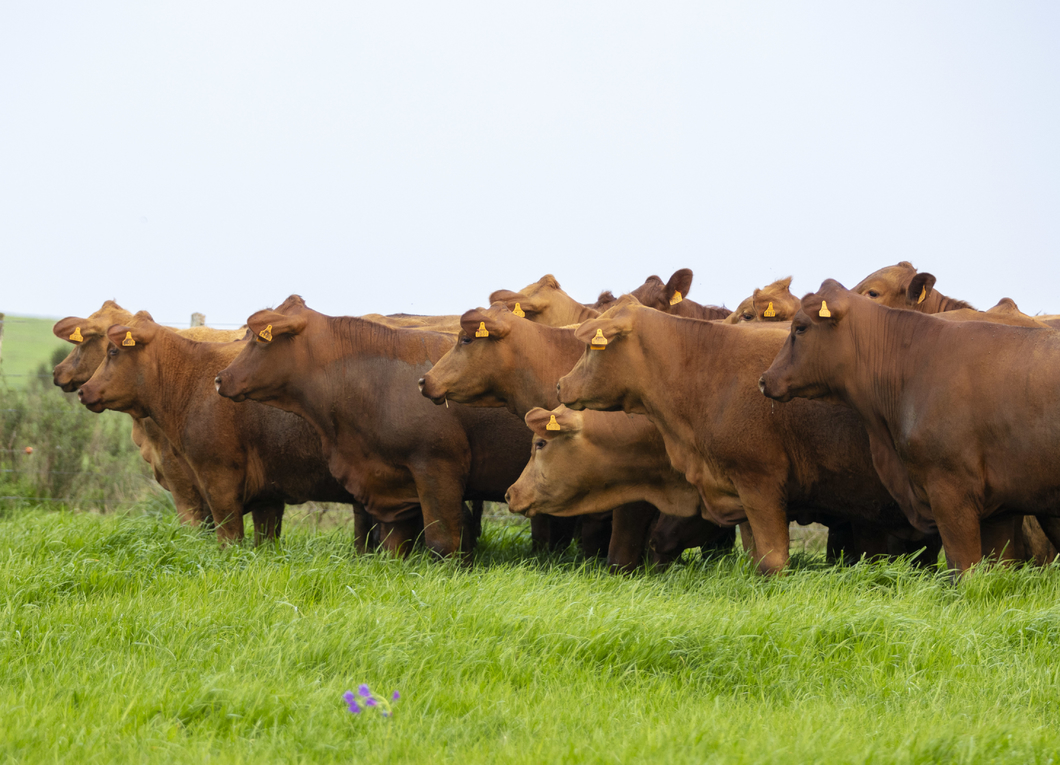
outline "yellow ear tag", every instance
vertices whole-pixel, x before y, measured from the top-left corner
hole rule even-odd
[[[922,291],[917,301],[918,304],[922,303],[925,300],[926,296],[926,285],[922,286]]]
[[[259,332],[259,336],[267,342],[271,342],[273,338],[272,330],[272,326],[270,323],[266,328]]]
[[[561,427],[556,420],[556,415],[552,414],[549,421],[546,426],[546,430],[551,431],[560,431]]]
[[[591,340],[591,348],[595,350],[604,350],[608,344],[608,340],[603,336],[602,329],[598,329],[596,335]]]
[[[669,301],[669,305],[675,305],[681,302],[684,299],[679,291],[675,291],[674,294]]]
[[[833,316],[827,306],[826,301],[822,300],[822,304],[821,308],[819,312],[819,317],[827,318]]]
[[[127,331],[126,336],[122,341],[122,346],[129,347],[135,346],[136,343],[132,336],[131,331]]]
[[[771,318],[776,316],[776,312],[773,306],[773,302],[769,302],[767,307],[763,314],[766,318],[767,317]]]
[[[475,333],[475,337],[489,337],[489,332],[485,326],[484,321],[480,321],[479,327]]]
[[[80,331],[80,327],[79,326],[75,328],[73,333],[69,336],[69,340],[79,343],[83,342],[83,337]]]
[[[521,308],[520,303],[517,302],[512,312],[515,315],[521,317],[525,317],[525,312]]]

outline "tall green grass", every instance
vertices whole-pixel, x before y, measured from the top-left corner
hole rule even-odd
[[[20,388],[24,387],[39,374],[38,366],[48,361],[57,350],[63,349],[64,353],[70,349],[70,345],[54,336],[51,330],[56,320],[49,319],[13,316],[2,316],[2,343],[0,343],[0,374],[5,375],[11,387]],[[50,368],[46,371],[50,376]]]
[[[944,573],[914,571],[904,563],[829,568],[818,557],[798,556],[788,576],[762,579],[736,554],[708,564],[687,562],[662,573],[615,577],[574,557],[532,557],[520,528],[489,524],[472,568],[419,556],[403,562],[380,555],[355,557],[351,530],[314,533],[306,524],[288,530],[280,548],[219,550],[213,538],[179,527],[169,515],[105,516],[31,511],[0,519],[0,728],[0,752],[6,759],[39,762],[631,762],[1051,762],[1060,750],[1060,568],[979,571],[956,587]],[[340,695],[364,681],[380,692],[401,691],[395,718],[348,714]]]

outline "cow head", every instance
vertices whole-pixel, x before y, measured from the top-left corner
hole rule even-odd
[[[508,490],[505,497],[511,511],[533,517],[539,514],[570,515],[591,512],[599,508],[579,509],[577,503],[592,493],[591,489],[595,483],[590,475],[594,461],[593,446],[580,437],[583,415],[562,406],[552,411],[536,407],[526,414],[525,421],[534,434],[530,459],[519,478]]]
[[[896,265],[880,269],[864,279],[851,291],[888,307],[914,310],[924,313],[936,313],[972,307],[969,303],[947,297],[934,289],[936,278],[930,273],[918,272],[911,263],[904,261]]]
[[[112,325],[106,332],[107,344],[105,358],[86,383],[81,386],[78,392],[79,399],[89,410],[98,413],[106,409],[125,412],[138,417],[150,416],[143,405],[140,394],[145,386],[157,387],[158,366],[152,344],[161,332],[168,331],[153,322],[145,312],[140,312],[129,325],[119,324]]]
[[[556,278],[549,274],[518,292],[499,290],[492,293],[489,299],[491,305],[498,302],[504,303],[508,309],[517,315],[521,313],[532,321],[550,326],[566,326],[578,323],[597,316],[598,312],[579,303],[562,290]]]
[[[599,318],[584,322],[575,332],[575,336],[587,345],[582,357],[571,371],[558,382],[559,401],[574,410],[589,409],[612,411],[642,412],[639,395],[634,390],[633,381],[637,370],[643,367],[644,361],[637,339],[634,334],[638,312],[649,310],[630,295],[626,295]]]
[[[660,277],[652,275],[639,287],[629,293],[645,306],[669,313],[677,313],[678,306],[687,298],[692,284],[693,274],[691,269],[684,268],[674,272],[668,281],[664,284]]]
[[[498,390],[503,388],[498,377],[520,368],[520,348],[507,340],[513,326],[526,320],[511,313],[504,303],[496,303],[488,309],[473,309],[463,314],[460,321],[461,330],[455,346],[446,353],[420,381],[420,392],[436,404],[441,404],[450,399],[458,403],[474,403],[481,406],[505,406],[509,402],[498,396]]]
[[[261,310],[250,316],[247,321],[249,340],[231,364],[216,376],[215,385],[219,395],[238,401],[249,399],[257,401],[270,401],[282,396],[292,378],[310,366],[311,351],[302,336],[313,313],[299,296],[293,295],[274,310]]]
[[[70,352],[53,370],[53,383],[66,392],[72,392],[88,381],[105,357],[108,343],[106,333],[110,325],[117,323],[132,323],[133,315],[109,299],[101,308],[88,317],[68,317],[57,322],[53,327],[53,333],[60,339],[70,343],[73,347]]]
[[[843,380],[854,366],[855,350],[852,336],[843,320],[862,298],[833,280],[826,280],[817,293],[808,294],[802,299],[800,311],[793,317],[788,338],[770,367],[760,378],[759,387],[767,397],[784,402],[796,397],[807,398],[821,398],[837,393],[837,381]]]
[[[762,289],[755,289],[752,296],[742,301],[736,310],[723,321],[732,324],[751,322],[778,321],[790,321],[800,308],[801,302],[790,292],[791,276],[773,282]]]

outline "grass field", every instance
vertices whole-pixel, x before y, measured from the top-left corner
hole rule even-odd
[[[0,372],[10,386],[18,388],[24,387],[28,381],[27,375],[36,374],[38,366],[42,363],[50,366],[51,355],[58,348],[69,348],[68,344],[54,336],[51,330],[56,320],[13,316],[6,316],[4,319],[2,345],[0,345]]]
[[[351,531],[294,524],[280,548],[219,550],[213,539],[179,527],[169,515],[102,516],[32,511],[9,513],[0,521],[0,554],[3,619],[0,629],[0,752],[6,761],[47,762],[714,762],[1053,762],[1060,750],[1060,569],[982,570],[955,587],[946,575],[916,572],[901,564],[827,568],[818,557],[799,556],[790,575],[768,580],[752,573],[741,556],[679,565],[664,573],[616,577],[574,558],[534,558],[521,527],[490,523],[472,569],[418,557],[403,562],[378,555],[354,557]],[[361,684],[402,695],[393,718],[349,714],[341,695]]]

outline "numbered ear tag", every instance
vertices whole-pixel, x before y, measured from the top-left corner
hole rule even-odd
[[[679,291],[675,291],[674,294],[669,301],[669,303],[671,306],[682,302],[683,298]]]
[[[556,415],[552,414],[549,421],[546,426],[546,430],[551,431],[560,431],[561,427],[556,420]]]
[[[826,301],[822,300],[822,304],[821,308],[819,312],[819,317],[828,318],[832,316],[830,310],[828,309]]]
[[[262,331],[258,333],[260,338],[261,338],[267,342],[271,342],[273,338],[272,329],[272,325],[268,324]]]
[[[925,300],[926,296],[926,285],[922,287],[922,289],[921,293],[917,301],[918,304],[922,303]]]
[[[767,307],[763,314],[766,317],[771,318],[776,316],[776,312],[773,305],[773,302],[769,302]]]
[[[79,343],[83,342],[83,337],[80,330],[79,326],[75,328],[73,333],[69,336],[69,340]]]
[[[486,329],[484,321],[480,321],[479,328],[475,331],[475,336],[480,338],[489,336],[489,331]]]
[[[127,331],[125,337],[122,341],[122,346],[129,347],[135,346],[136,343],[132,336],[131,331]]]
[[[608,340],[603,336],[602,329],[597,329],[596,335],[591,340],[590,347],[595,350],[604,350],[608,344]]]
[[[517,316],[521,317],[525,317],[525,312],[521,308],[520,303],[516,302],[512,313]]]

